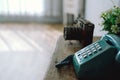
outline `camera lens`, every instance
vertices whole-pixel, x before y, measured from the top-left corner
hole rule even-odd
[[[81,36],[82,29],[79,27],[65,27],[64,30],[64,39],[67,40],[80,40]]]

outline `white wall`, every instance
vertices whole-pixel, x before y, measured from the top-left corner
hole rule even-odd
[[[104,11],[112,7],[113,7],[113,5],[112,0],[86,0],[85,13],[85,18],[89,20],[93,23],[95,24],[94,35],[95,36],[101,36],[105,34],[107,32],[102,31],[102,27],[98,24],[100,24],[102,20],[100,17],[100,14]],[[120,4],[119,3],[119,0],[113,0],[116,5]]]

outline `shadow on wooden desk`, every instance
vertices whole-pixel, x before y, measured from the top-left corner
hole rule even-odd
[[[71,41],[66,41],[64,40],[62,35],[61,35],[58,40],[56,46],[55,50],[53,54],[51,62],[47,72],[44,80],[77,80],[77,77],[76,76],[72,65],[65,66],[60,69],[57,69],[55,66],[56,63],[59,62],[64,59],[68,56],[75,53],[76,51],[80,50],[82,46],[81,47],[79,41],[73,41],[69,42]],[[93,41],[95,41],[99,39],[99,37],[96,38],[95,37]]]

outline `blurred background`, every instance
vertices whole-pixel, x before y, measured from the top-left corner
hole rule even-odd
[[[120,4],[119,0],[104,0],[106,1],[100,0],[66,0],[30,0],[32,1],[26,0],[0,0],[0,6],[1,4],[0,11],[0,22],[30,22],[47,23],[59,23],[68,24],[66,23],[72,21],[78,16],[80,16],[85,18],[89,20],[93,23],[95,24],[95,31],[94,35],[96,36],[100,36],[104,34],[105,33],[101,31],[101,28],[99,24],[101,22],[100,15],[102,12],[114,6],[115,5],[119,6]]]

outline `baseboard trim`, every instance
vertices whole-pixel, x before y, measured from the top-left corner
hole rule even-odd
[[[9,16],[0,15],[0,22],[32,22],[45,23],[62,23],[63,20],[61,16],[57,17],[53,16],[15,16],[7,15]]]

